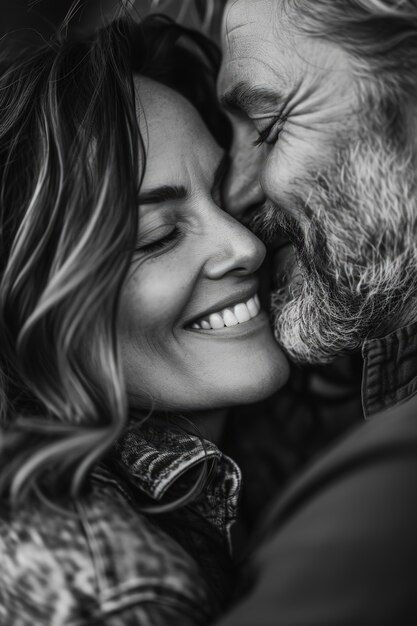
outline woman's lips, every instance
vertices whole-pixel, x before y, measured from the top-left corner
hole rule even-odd
[[[200,318],[193,322],[190,327],[194,330],[217,330],[226,327],[230,327],[247,322],[254,318],[259,314],[261,307],[258,295],[256,294],[247,300],[236,304],[232,307],[227,307]]]

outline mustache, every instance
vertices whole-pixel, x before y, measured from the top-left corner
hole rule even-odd
[[[306,251],[306,242],[304,233],[299,222],[295,216],[291,214],[282,206],[267,199],[250,217],[246,222],[246,226],[268,246],[272,246],[274,243],[287,240],[292,244],[299,253],[304,255]]]
[[[304,268],[305,275],[316,280],[319,276],[322,282],[326,282],[329,289],[333,289],[334,278],[330,261],[328,243],[325,230],[318,220],[314,218],[312,208],[303,202],[303,214],[309,217],[309,223],[307,231],[305,232],[296,216],[278,204],[268,200],[251,216],[246,225],[269,247],[273,248],[282,243],[289,242],[293,247],[300,266]],[[293,206],[297,206],[296,201]],[[301,206],[301,201],[297,204]]]

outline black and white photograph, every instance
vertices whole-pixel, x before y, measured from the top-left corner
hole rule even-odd
[[[0,626],[417,626],[417,0],[0,0]]]

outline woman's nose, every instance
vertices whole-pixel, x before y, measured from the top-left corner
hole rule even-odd
[[[257,210],[265,201],[265,195],[260,185],[259,178],[264,156],[261,149],[253,147],[253,139],[256,134],[248,122],[240,121],[234,124],[234,137],[230,155],[230,168],[223,187],[223,195],[226,211],[238,219],[245,221],[253,211]]]
[[[210,255],[205,264],[205,273],[207,277],[214,280],[221,278],[227,274],[243,275],[249,275],[257,271],[261,265],[266,255],[266,249],[263,243],[250,231],[236,220],[223,212],[221,224],[220,221],[213,230],[213,244],[210,251]]]

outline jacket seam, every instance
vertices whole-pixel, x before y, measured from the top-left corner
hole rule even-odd
[[[177,610],[191,618],[197,624],[199,623],[197,615],[208,619],[209,615],[202,607],[201,603],[194,602],[180,595],[177,590],[173,590],[168,586],[160,585],[160,592],[153,597],[143,597],[139,587],[127,596],[121,597],[118,603],[116,599],[111,602],[101,602],[88,620],[104,620],[112,616],[116,616],[129,608],[144,608],[148,605],[156,604],[155,605],[168,607]],[[68,626],[84,626],[86,623],[84,617],[70,622]],[[166,595],[168,591],[173,595]]]
[[[96,540],[94,531],[88,519],[88,515],[81,501],[76,501],[75,505],[79,515],[81,524],[83,528],[86,539],[90,557],[94,574],[99,600],[98,604],[101,603],[101,598],[105,589],[108,585],[102,556],[100,548]]]

